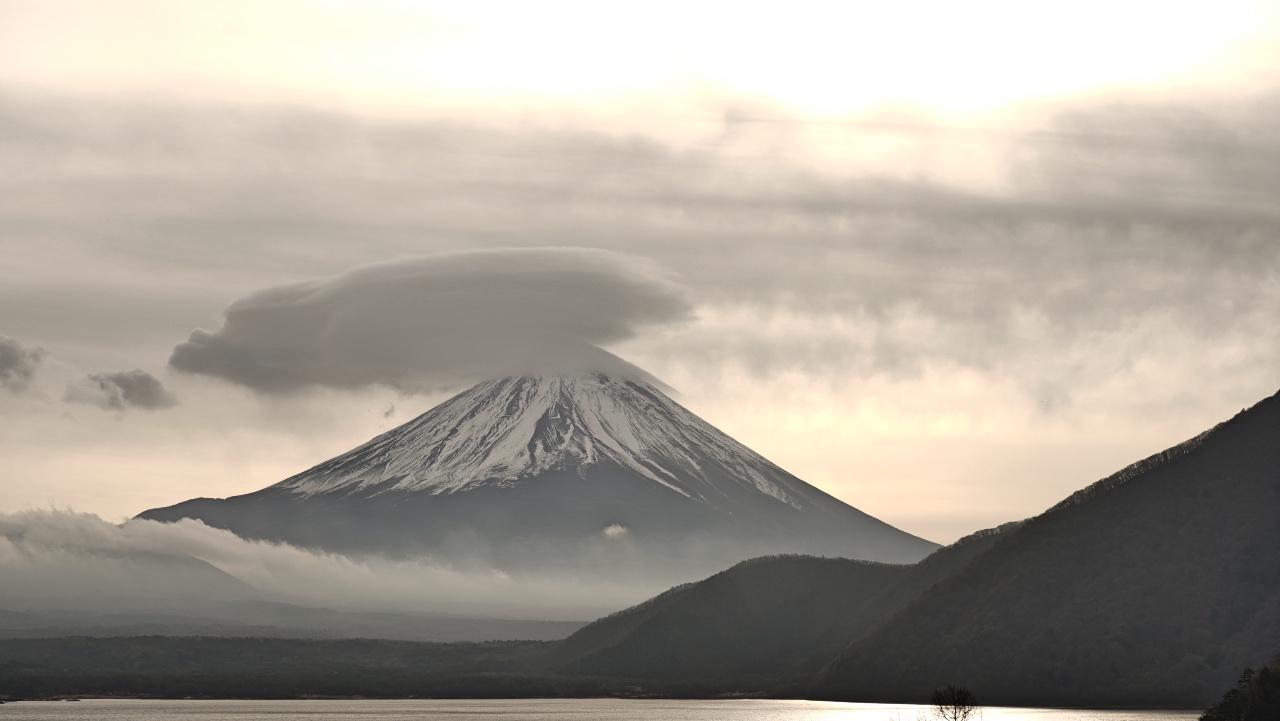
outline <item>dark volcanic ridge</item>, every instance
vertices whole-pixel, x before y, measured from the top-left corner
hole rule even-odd
[[[353,450],[261,491],[225,499],[198,499],[140,514],[141,518],[169,521],[192,517],[250,539],[263,539],[346,553],[427,554],[454,563],[474,563],[520,571],[549,567],[583,567],[681,575],[714,571],[755,555],[803,553],[902,563],[916,562],[938,546],[892,527],[798,479],[700,419],[644,380],[586,374],[573,376],[507,378],[482,383]]]
[[[1203,434],[1132,465],[1088,487],[1023,524],[959,572],[945,579],[853,644],[828,668],[827,687],[832,695],[849,699],[874,694],[918,695],[944,683],[963,681],[1006,703],[1205,704],[1233,682],[1242,668],[1263,662],[1280,649],[1280,393],[1262,401]]]
[[[1076,493],[1034,518],[971,535],[909,567],[794,556],[756,559],[596,621],[557,645],[553,655],[564,672],[639,680],[717,680],[732,688],[750,679],[793,679],[792,693],[811,698],[885,702],[925,702],[933,690],[954,682],[969,686],[983,703],[1010,705],[1169,706],[1204,707],[1233,684],[1243,668],[1267,661],[1280,649],[1280,398],[1277,394],[1190,440],[1134,464]]]

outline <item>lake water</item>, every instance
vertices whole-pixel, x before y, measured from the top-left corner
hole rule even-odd
[[[460,700],[319,700],[301,701],[103,700],[87,699],[79,702],[39,701],[0,704],[0,721],[181,721],[281,721],[288,719],[324,721],[393,721],[415,719],[446,721],[517,721],[523,719],[538,721],[717,721],[723,719],[738,721],[923,721],[929,718],[928,707],[908,705],[852,704],[803,701],[748,700],[698,701],[599,699]],[[1135,710],[1079,710],[989,707],[981,710],[980,721],[1195,721],[1198,711]]]

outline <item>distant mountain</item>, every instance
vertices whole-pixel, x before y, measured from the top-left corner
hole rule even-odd
[[[409,613],[345,611],[258,600],[231,601],[185,598],[180,601],[151,599],[149,605],[124,605],[89,601],[81,608],[29,607],[23,612],[0,610],[0,639],[73,637],[174,636],[334,639],[354,638],[440,642],[508,640],[561,640],[587,624],[579,621],[551,621]]]
[[[168,554],[154,552],[101,550],[94,552],[65,552],[48,555],[30,563],[11,563],[0,566],[0,608],[11,610],[32,609],[94,609],[160,602],[182,603],[197,599],[204,601],[236,601],[260,598],[260,592],[207,562],[179,552]]]
[[[968,536],[913,565],[893,565],[844,559],[803,556],[777,556],[752,559],[699,582],[681,585],[634,607],[597,620],[553,647],[548,665],[568,674],[645,679],[720,679],[744,677],[781,677],[818,671],[854,641],[938,581],[961,568],[1017,524]]]
[[[825,672],[822,696],[846,699],[923,700],[933,688],[952,682],[966,683],[983,702],[1007,704],[1206,705],[1245,668],[1266,661],[1280,645],[1280,396],[1273,396],[1196,438],[1133,465],[1077,493],[1014,530],[852,644]]]
[[[705,573],[749,557],[775,553],[826,554],[890,562],[913,562],[938,546],[898,530],[801,481],[692,414],[645,380],[594,375],[508,378],[479,384],[399,427],[347,453],[258,492],[226,499],[198,499],[143,513],[139,517],[167,521],[191,517],[249,538],[274,540],[343,552],[428,553],[457,562],[473,561],[512,570],[589,564],[598,569],[635,573],[639,568],[670,575]]]

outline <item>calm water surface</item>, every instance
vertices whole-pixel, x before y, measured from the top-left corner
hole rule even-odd
[[[922,721],[928,717],[927,707],[906,705],[852,704],[800,701],[747,700],[697,701],[603,699],[457,701],[441,700],[204,701],[200,700],[88,700],[77,702],[22,702],[0,705],[0,721],[182,721],[280,721],[290,719],[325,721],[358,721],[424,719],[444,721],[515,721],[523,718],[538,721],[712,721],[731,718],[737,721]],[[983,708],[981,721],[1192,721],[1198,717],[1197,711],[1016,709]]]

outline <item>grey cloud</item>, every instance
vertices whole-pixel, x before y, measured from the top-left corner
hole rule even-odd
[[[1272,289],[1280,267],[1280,162],[1280,107],[1270,97],[1205,107],[1194,102],[1109,104],[1081,102],[1028,131],[999,129],[967,134],[938,124],[850,122],[842,139],[883,136],[887,144],[920,148],[919,157],[977,145],[1009,163],[992,187],[941,182],[927,164],[894,174],[855,167],[821,173],[790,160],[787,141],[804,123],[758,123],[727,115],[722,136],[692,147],[588,132],[529,129],[509,131],[444,121],[376,123],[333,114],[206,108],[151,107],[24,99],[10,93],[0,112],[0,162],[27,174],[0,181],[0,224],[59,269],[89,249],[106,270],[89,281],[52,277],[0,285],[0,322],[17,333],[40,321],[42,338],[95,334],[102,314],[147,319],[146,343],[191,329],[202,317],[266,285],[329,275],[386,258],[483,247],[565,245],[634,252],[680,272],[695,306],[748,309],[764,317],[776,310],[876,324],[878,342],[845,343],[838,337],[812,336],[781,346],[747,326],[730,336],[711,333],[654,351],[697,361],[733,355],[764,375],[786,368],[822,372],[911,373],[932,362],[954,363],[991,372],[1033,351],[1048,355],[1168,314],[1207,347],[1242,340],[1280,307]],[[290,384],[265,379],[261,358],[242,370],[231,356],[217,356],[224,376],[244,372],[249,383],[282,390]],[[896,320],[907,315],[931,320],[930,336],[905,336]],[[353,384],[352,376],[314,372],[314,382]],[[1042,328],[1029,340],[1021,324],[1026,316],[1040,318]]]
[[[46,353],[43,349],[27,347],[16,339],[0,334],[0,387],[13,392],[20,392],[27,389]]]
[[[174,369],[218,377],[269,393],[294,391],[307,386],[350,388],[379,384],[410,392],[435,389],[506,373],[600,370],[639,372],[597,346],[629,339],[642,327],[686,319],[691,311],[682,289],[645,260],[606,251],[575,248],[540,248],[455,252],[360,267],[334,277],[268,288],[233,303],[225,312],[224,325],[215,331],[195,330],[188,341],[175,348],[169,362]]]
[[[1250,100],[1210,104],[1193,102],[1117,103],[1073,108],[1059,114],[1045,128],[1023,137],[1023,160],[1013,170],[1025,196],[1053,204],[1080,222],[1090,217],[1105,222],[1154,222],[1204,233],[1223,228],[1274,227],[1280,222],[1276,201],[1280,196],[1280,136],[1273,129],[1280,120],[1280,94]]]
[[[92,373],[67,387],[64,400],[95,405],[103,409],[120,411],[132,408],[155,410],[172,407],[178,403],[177,397],[165,387],[159,379],[144,370],[136,369],[129,371]]]

